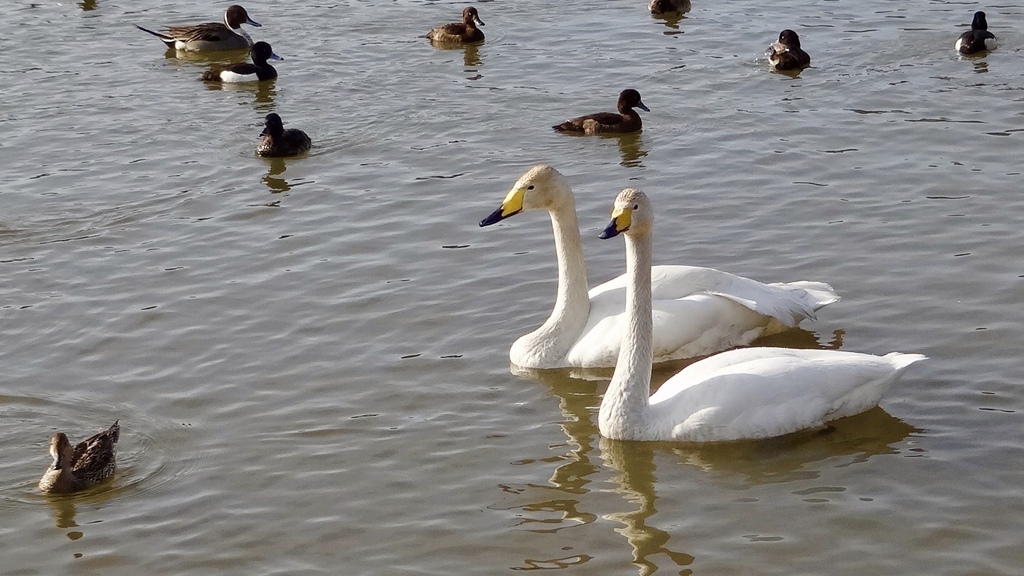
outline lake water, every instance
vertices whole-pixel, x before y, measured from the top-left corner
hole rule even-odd
[[[245,3],[278,55],[279,80],[259,87],[211,88],[197,79],[209,65],[245,57],[177,58],[135,27],[216,20],[227,3],[131,1],[14,2],[6,4],[0,150],[0,447],[0,530],[6,574],[506,574],[545,569],[571,574],[1019,574],[1024,563],[1024,424],[1024,237],[1021,163],[1024,133],[1024,2],[987,6],[949,2],[695,2],[684,20],[653,19],[643,1],[479,2],[487,43],[463,49],[436,49],[420,37],[432,25],[457,19],[463,3],[411,2]],[[655,261],[711,266],[765,281],[829,281],[843,297],[801,328],[760,343],[881,353],[895,350],[928,354],[875,409],[820,430],[764,441],[711,446],[629,443],[599,439],[595,416],[609,373],[512,375],[506,358],[510,343],[546,318],[555,293],[551,228],[544,214],[524,214],[495,227],[478,228],[522,172],[539,161],[557,166],[574,185],[592,283],[623,271],[623,243],[596,239],[621,187],[642,187],[656,204]],[[75,497],[45,497],[36,490],[54,430],[80,438],[118,419],[123,425],[115,481]],[[552,132],[550,125],[582,113],[610,108],[625,87],[637,87],[649,107],[642,135],[577,139]],[[305,158],[266,161],[252,154],[264,117],[271,110],[312,136],[315,150]],[[795,78],[770,72],[762,52],[784,27],[798,30],[814,65]],[[951,46],[976,9],[984,9],[1001,47],[982,57],[958,58]],[[679,364],[656,371],[663,381]]]

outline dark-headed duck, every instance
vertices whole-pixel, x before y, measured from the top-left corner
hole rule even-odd
[[[451,23],[438,26],[429,31],[426,37],[434,42],[455,43],[472,43],[484,41],[484,34],[476,25],[484,26],[484,22],[480,19],[476,8],[471,6],[463,9],[463,22]]]
[[[967,31],[960,35],[955,44],[955,49],[962,54],[970,54],[977,53],[992,49],[996,47],[996,39],[993,33],[989,32],[985,12],[981,11],[977,11],[974,15],[970,31]]]
[[[167,28],[165,33],[157,32],[136,25],[136,27],[157,37],[166,44],[168,48],[185,51],[205,51],[246,49],[253,45],[253,39],[241,28],[242,23],[257,27],[262,26],[250,18],[244,8],[238,5],[232,5],[226,10],[223,23],[215,22],[194,25],[174,26]]]
[[[281,117],[275,113],[269,113],[265,119],[265,128],[261,134],[262,138],[256,149],[257,155],[265,157],[281,157],[297,155],[308,151],[311,146],[311,140],[306,133],[298,129],[285,129]]]
[[[682,14],[691,11],[691,0],[650,0],[648,7],[652,15],[664,15],[677,13]]]
[[[780,33],[778,41],[769,46],[768,55],[771,66],[777,70],[800,70],[810,65],[810,56],[801,48],[798,34],[792,30],[786,29]]]
[[[640,93],[633,89],[626,89],[620,93],[617,103],[618,113],[600,112],[577,117],[566,121],[553,127],[556,131],[568,133],[580,133],[588,135],[611,133],[624,133],[640,131],[642,127],[642,120],[634,108],[638,108],[650,112],[649,108],[642,102]]]
[[[268,63],[268,59],[281,60],[283,59],[274,53],[270,45],[266,42],[261,41],[255,43],[250,50],[251,63],[245,62],[232,65],[226,68],[217,68],[209,70],[202,75],[201,79],[205,81],[229,83],[239,83],[263,81],[277,78],[277,70]]]

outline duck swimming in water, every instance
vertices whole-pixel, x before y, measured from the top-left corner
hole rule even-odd
[[[169,27],[165,33],[157,32],[135,25],[139,29],[160,38],[168,47],[183,51],[201,52],[223,50],[239,50],[249,48],[253,43],[252,39],[241,27],[242,23],[257,27],[262,26],[250,18],[245,9],[239,5],[232,5],[226,10],[223,23],[213,22],[203,24]]]
[[[283,157],[297,155],[308,151],[311,146],[311,140],[306,133],[298,129],[285,129],[281,117],[275,113],[269,113],[265,119],[265,128],[261,134],[262,138],[256,149],[257,155],[265,157]]]
[[[554,130],[565,133],[578,133],[587,135],[636,132],[642,130],[642,120],[634,108],[650,112],[649,108],[642,102],[640,93],[633,89],[626,89],[620,93],[617,103],[617,113],[605,112],[599,112],[573,118],[552,127]]]
[[[985,12],[981,11],[977,11],[974,15],[970,30],[961,34],[955,44],[955,49],[962,54],[971,54],[983,52],[992,49],[996,47],[996,40],[995,35],[987,30],[988,26]]]
[[[63,432],[54,433],[51,439],[49,450],[54,462],[46,471],[40,480],[38,485],[41,491],[48,493],[69,493],[82,490],[113,476],[115,469],[115,456],[114,445],[118,442],[120,430],[119,422],[115,421],[111,427],[73,446]]]
[[[476,8],[471,6],[464,9],[462,22],[444,24],[431,29],[425,37],[434,42],[451,43],[472,43],[484,41],[484,34],[476,25],[483,26],[484,22],[480,19]]]
[[[274,53],[270,45],[266,42],[261,41],[254,44],[250,50],[251,63],[245,62],[232,65],[226,68],[215,68],[204,73],[201,78],[203,81],[229,83],[238,83],[255,82],[275,79],[278,75],[276,69],[268,63],[268,60],[284,60]]]
[[[771,66],[777,70],[800,70],[810,65],[810,56],[801,48],[799,37],[795,31],[787,29],[780,33],[778,41],[770,45],[767,52]]]

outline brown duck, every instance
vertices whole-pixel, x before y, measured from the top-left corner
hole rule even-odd
[[[54,460],[52,465],[46,471],[39,482],[40,490],[47,493],[69,493],[82,490],[113,476],[115,469],[115,458],[114,445],[118,442],[120,429],[119,422],[115,422],[109,429],[98,433],[73,447],[65,434],[61,432],[55,433],[51,439],[49,451]]]
[[[642,127],[642,120],[634,108],[638,108],[650,112],[649,108],[642,103],[640,93],[633,89],[626,89],[620,93],[617,103],[618,113],[600,112],[577,117],[566,121],[553,127],[556,131],[568,133],[580,133],[588,135],[611,133],[626,133],[640,131]]]

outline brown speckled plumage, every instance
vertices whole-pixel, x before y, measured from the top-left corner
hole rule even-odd
[[[39,489],[48,493],[67,493],[82,490],[113,476],[116,464],[114,446],[118,442],[120,429],[118,420],[108,429],[98,433],[73,447],[65,434],[59,431],[52,436],[49,449],[54,461],[39,481]]]

